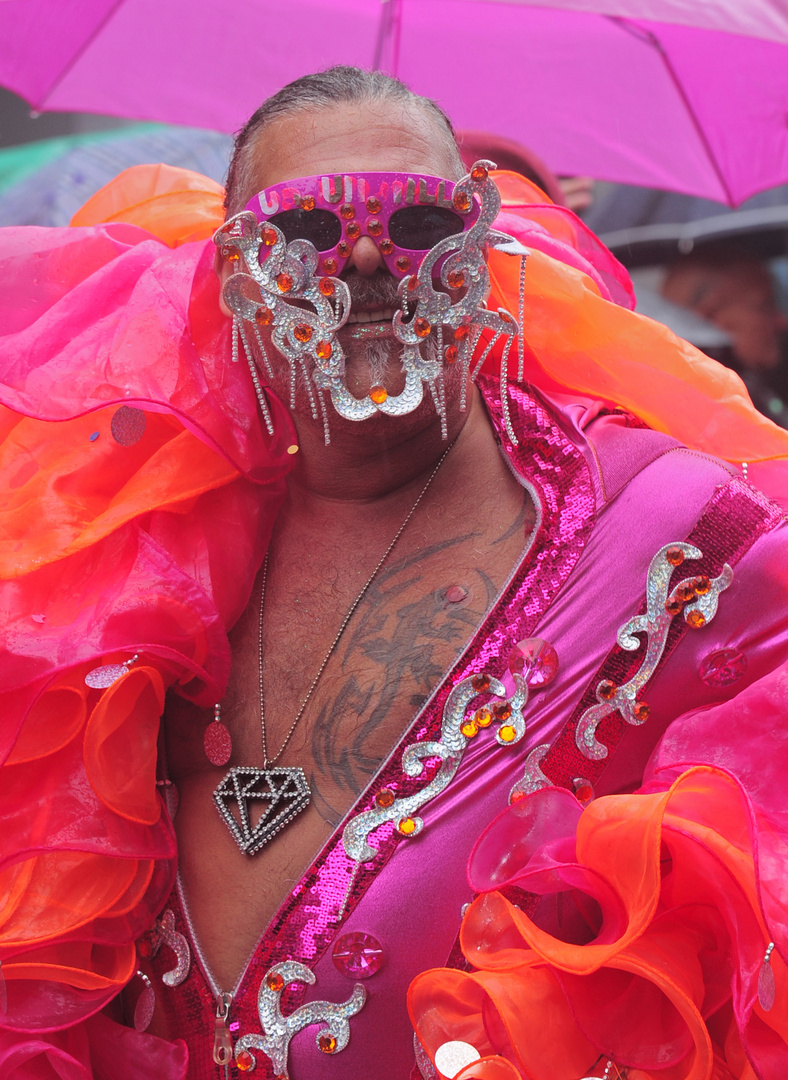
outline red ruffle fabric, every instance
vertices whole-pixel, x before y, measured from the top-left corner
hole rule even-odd
[[[466,914],[461,933],[462,949],[474,971],[440,970],[425,973],[412,983],[409,1002],[416,1033],[432,1058],[442,1043],[458,1038],[521,1080],[570,1080],[600,1073],[608,1058],[631,1076],[668,1080],[704,1080],[726,1077],[771,1079],[788,1074],[788,973],[785,964],[788,935],[788,822],[782,794],[786,757],[782,726],[788,699],[788,669],[781,669],[743,691],[735,700],[675,720],[656,751],[643,788],[635,794],[599,798],[583,809],[568,790],[545,788],[510,806],[480,837],[469,862],[469,882],[480,895]],[[776,944],[769,960],[776,987],[774,1007],[766,1011],[758,1001],[759,976],[769,942]],[[476,1063],[458,1075],[488,1080],[488,1064]]]

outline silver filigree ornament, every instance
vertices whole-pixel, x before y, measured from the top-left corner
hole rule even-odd
[[[436,775],[419,791],[360,813],[348,821],[343,832],[343,845],[347,856],[357,864],[373,860],[378,852],[368,842],[369,835],[386,822],[393,822],[403,835],[414,836],[421,832],[425,822],[415,812],[443,791],[456,775],[470,739],[478,736],[481,725],[473,721],[469,730],[472,734],[463,734],[462,728],[467,725],[466,714],[472,700],[482,694],[489,694],[494,696],[484,707],[484,725],[498,724],[494,737],[500,746],[507,747],[519,743],[525,735],[525,723],[522,712],[528,700],[528,687],[521,675],[514,675],[515,693],[508,697],[504,686],[498,679],[483,673],[462,679],[452,688],[444,707],[439,740],[411,743],[403,752],[402,767],[406,776],[414,778],[422,774],[426,759],[439,759],[440,765]],[[403,823],[407,823],[407,831],[403,830]]]
[[[465,386],[475,348],[485,328],[492,334],[473,372],[474,378],[498,340],[506,337],[501,364],[501,380],[506,385],[508,356],[519,329],[518,320],[503,308],[494,313],[485,307],[490,281],[483,252],[487,245],[521,258],[520,321],[523,308],[523,274],[528,250],[513,238],[490,228],[500,209],[500,194],[487,172],[495,163],[481,160],[453,189],[481,202],[481,215],[468,231],[446,238],[433,247],[421,262],[414,289],[409,287],[412,275],[403,279],[398,287],[402,308],[394,313],[393,334],[403,346],[401,361],[406,383],[399,395],[388,395],[381,401],[354,397],[345,383],[345,354],[336,335],[350,315],[351,299],[347,285],[339,278],[318,274],[319,255],[311,241],[296,239],[289,243],[273,222],[259,223],[253,213],[245,210],[227,221],[213,237],[223,254],[246,266],[229,277],[222,288],[225,301],[233,314],[233,360],[237,361],[240,342],[246,356],[258,402],[269,433],[274,430],[246,324],[251,328],[265,370],[271,379],[274,371],[258,326],[270,326],[272,342],[288,364],[290,373],[290,407],[294,408],[299,378],[307,393],[313,418],[322,417],[326,445],[330,440],[326,395],[339,415],[359,422],[379,412],[393,416],[406,415],[420,406],[426,382],[441,420],[443,438],[448,438],[444,376],[444,330],[450,329],[462,375],[462,408],[465,404]],[[442,257],[441,284],[449,289],[449,275],[463,275],[463,296],[457,300],[434,287],[431,271]],[[517,445],[504,393],[503,412],[507,435]],[[416,334],[417,319],[429,327],[426,333]],[[522,378],[522,338],[519,334],[520,361],[519,374]]]
[[[647,612],[631,619],[618,630],[617,641],[620,648],[634,652],[642,646],[638,633],[646,634],[646,649],[640,669],[625,683],[617,687],[603,679],[596,689],[597,703],[585,710],[578,722],[575,735],[578,748],[590,760],[605,759],[608,749],[596,739],[596,728],[606,716],[617,710],[629,725],[641,725],[648,717],[648,706],[637,697],[653,675],[663,655],[671,622],[681,612],[690,627],[700,628],[712,620],[716,613],[720,594],[733,582],[733,569],[726,562],[717,578],[687,577],[670,589],[670,581],[675,568],[687,559],[696,560],[702,557],[700,549],[686,542],[676,542],[662,547],[651,561],[647,576],[646,592]]]
[[[270,1058],[275,1076],[287,1079],[288,1073],[287,1066],[290,1042],[294,1035],[310,1025],[323,1024],[316,1036],[317,1047],[324,1053],[332,1055],[341,1052],[348,1044],[350,1037],[349,1019],[362,1009],[366,1000],[366,991],[362,984],[356,983],[350,998],[342,1004],[319,1000],[306,1003],[284,1017],[281,1011],[281,995],[286,985],[295,982],[315,985],[316,977],[308,967],[296,961],[290,960],[273,965],[262,979],[258,995],[258,1013],[263,1035],[251,1034],[242,1036],[235,1044],[235,1060],[242,1063],[242,1071],[251,1071],[257,1066],[253,1050],[260,1050]]]
[[[505,337],[500,370],[502,386],[506,387],[509,351],[516,336],[522,344],[519,321],[503,307],[494,312],[485,307],[491,284],[483,249],[490,246],[520,257],[523,271],[529,251],[512,237],[491,228],[500,210],[500,193],[488,173],[496,167],[492,161],[481,160],[454,186],[453,199],[465,195],[469,201],[476,197],[481,204],[481,212],[473,226],[466,232],[448,237],[436,244],[423,259],[416,274],[402,279],[399,288],[401,310],[395,312],[393,326],[395,335],[403,344],[402,364],[407,376],[412,374],[415,394],[418,375],[418,398],[413,407],[421,402],[424,382],[428,385],[441,420],[444,440],[447,436],[444,378],[445,364],[422,358],[420,347],[426,336],[435,341],[435,350],[439,358],[445,357],[446,330],[452,331],[448,346],[457,348],[456,360],[462,375],[462,407],[465,408],[465,390],[469,373],[474,379],[498,340]],[[469,366],[483,330],[491,331],[490,339],[471,374]],[[436,289],[434,283],[436,263],[444,259],[440,272],[440,280],[445,289],[464,289],[462,297],[454,301],[449,292]],[[518,445],[509,414],[507,394],[502,393],[502,412],[508,437]],[[395,412],[393,403],[387,411]]]

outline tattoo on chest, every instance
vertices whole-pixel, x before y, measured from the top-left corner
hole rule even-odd
[[[335,827],[344,815],[337,792],[355,797],[363,791],[402,732],[392,732],[390,723],[399,719],[403,728],[416,715],[495,601],[512,566],[491,575],[480,566],[466,574],[462,584],[468,595],[460,603],[446,597],[451,576],[437,590],[423,578],[423,568],[431,560],[480,541],[474,533],[440,543],[381,571],[358,610],[355,621],[338,651],[339,674],[330,697],[323,701],[312,730],[313,769],[309,778],[316,806],[325,820]],[[488,548],[524,533],[525,505],[516,519]]]

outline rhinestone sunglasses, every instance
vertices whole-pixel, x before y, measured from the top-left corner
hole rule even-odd
[[[455,191],[455,182],[438,177],[411,173],[364,172],[350,174],[318,175],[290,180],[267,188],[257,194],[247,203],[245,210],[254,214],[261,226],[260,262],[264,262],[269,248],[277,242],[276,232],[265,225],[276,225],[288,243],[298,238],[311,242],[319,254],[319,272],[330,277],[341,273],[358,239],[366,235],[374,241],[391,275],[400,278],[416,271],[427,252],[442,240],[469,230],[482,212],[479,200],[462,190]]]

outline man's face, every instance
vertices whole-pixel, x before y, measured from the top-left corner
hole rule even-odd
[[[416,106],[380,102],[367,105],[338,105],[291,114],[265,127],[255,147],[255,192],[297,177],[362,172],[400,172],[442,176],[449,179],[459,179],[459,169],[433,119]],[[390,322],[399,304],[396,279],[389,273],[373,240],[364,234],[356,242],[342,276],[348,286],[351,298],[350,318],[337,334],[346,358],[346,386],[355,397],[363,398],[375,384],[384,383],[390,395],[399,393],[405,382],[400,363],[401,346],[394,337]],[[274,387],[287,401],[289,376],[283,363],[281,370],[283,383]],[[358,339],[360,326],[375,325],[374,341]]]
[[[777,305],[772,281],[767,267],[754,260],[746,260],[741,263],[718,268],[702,266],[679,266],[666,279],[663,292],[667,299],[689,308],[727,332],[730,336],[735,356],[745,367],[755,370],[772,370],[781,363],[781,337],[788,327],[788,321]]]

